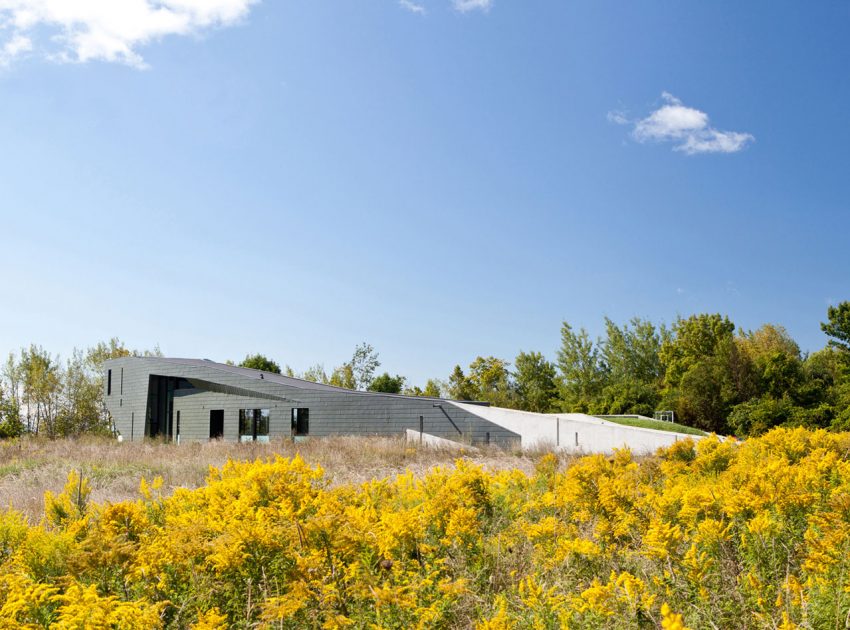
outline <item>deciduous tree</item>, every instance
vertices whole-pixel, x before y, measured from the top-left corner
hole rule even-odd
[[[399,375],[393,376],[386,372],[372,380],[367,389],[368,391],[384,393],[400,394],[406,381],[405,377]]]
[[[599,397],[606,382],[606,370],[598,347],[590,338],[586,330],[582,327],[577,334],[567,322],[563,322],[561,330],[561,346],[557,355],[560,374],[559,388],[561,405],[565,411],[587,411]]]
[[[239,364],[239,367],[249,368],[266,372],[278,374],[281,374],[281,367],[274,361],[261,354],[257,353],[252,355],[246,355],[245,359]]]
[[[556,375],[556,367],[539,352],[526,352],[520,351],[515,360],[515,376],[518,405],[521,409],[541,413],[550,411],[557,396]]]

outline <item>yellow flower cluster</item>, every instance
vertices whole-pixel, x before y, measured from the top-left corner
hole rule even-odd
[[[551,454],[541,459],[533,476],[515,470],[490,472],[463,459],[418,478],[410,473],[362,484],[331,486],[322,470],[298,458],[229,463],[211,471],[206,485],[196,490],[179,489],[166,497],[158,480],[142,481],[138,501],[93,505],[88,482],[73,471],[63,492],[45,496],[45,520],[32,527],[16,512],[0,513],[0,628],[446,628],[662,628],[670,630],[710,627],[791,628],[843,627],[850,614],[850,435],[800,429],[780,429],[738,445],[712,438],[698,442],[682,441],[649,457],[635,458],[627,451],[584,457],[565,467]]]

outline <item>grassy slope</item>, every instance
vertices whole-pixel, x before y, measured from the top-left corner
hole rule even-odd
[[[623,417],[614,418],[609,416],[601,419],[614,423],[629,426],[689,434],[693,435],[704,436],[708,434],[696,428],[670,422],[646,419]]]

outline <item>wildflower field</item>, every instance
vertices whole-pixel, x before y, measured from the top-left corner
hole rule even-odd
[[[0,627],[113,628],[601,628],[845,628],[850,614],[850,435],[800,429],[779,429],[739,445],[710,438],[695,443],[687,439],[650,457],[634,458],[627,450],[562,462],[552,453],[540,457],[533,475],[517,470],[492,471],[463,459],[416,476],[411,472],[357,484],[331,484],[322,469],[296,457],[230,463],[211,471],[205,485],[163,495],[159,480],[142,481],[137,500],[98,504],[89,500],[89,481],[72,471],[64,491],[45,495],[45,517],[35,526],[11,509],[0,515]]]

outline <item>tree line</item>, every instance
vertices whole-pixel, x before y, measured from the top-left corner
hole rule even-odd
[[[54,438],[85,434],[111,435],[113,431],[112,423],[104,402],[103,363],[108,359],[130,356],[162,356],[158,348],[142,351],[127,349],[120,340],[115,338],[85,349],[74,349],[66,362],[38,345],[33,344],[17,353],[11,351],[0,371],[0,438],[16,437],[26,433]]]
[[[520,351],[512,362],[492,356],[476,357],[465,370],[458,364],[446,379],[429,379],[424,388],[408,384],[406,377],[385,373],[375,376],[380,359],[370,344],[360,344],[349,361],[327,373],[319,364],[300,374],[286,366],[283,374],[353,389],[488,402],[497,406],[537,412],[579,412],[593,414],[638,414],[652,417],[655,411],[673,411],[678,422],[716,433],[746,436],[760,434],[777,425],[819,427],[850,431],[850,301],[827,309],[827,321],[821,324],[827,343],[823,349],[805,354],[783,326],[768,323],[753,331],[739,330],[727,315],[702,313],[679,318],[669,327],[636,317],[622,325],[605,318],[605,335],[593,340],[585,329],[576,329],[565,321],[561,329],[561,344],[553,361],[541,353]],[[242,365],[269,369],[262,354],[247,357]]]
[[[783,326],[768,323],[753,331],[739,330],[726,315],[698,314],[679,318],[669,327],[636,317],[622,325],[605,318],[605,335],[593,340],[585,329],[562,323],[560,346],[553,361],[536,351],[520,351],[512,362],[492,356],[477,357],[464,369],[457,364],[446,379],[428,379],[423,388],[409,383],[403,375],[378,372],[380,356],[368,342],[357,345],[350,359],[328,372],[319,363],[300,373],[261,354],[247,355],[238,365],[355,390],[488,402],[497,406],[537,412],[579,412],[593,414],[636,414],[652,416],[655,411],[673,411],[678,422],[720,434],[757,435],[779,425],[850,430],[850,301],[828,308],[826,321],[821,324],[827,343],[823,349],[805,354]],[[86,433],[109,434],[113,428],[103,400],[103,361],[124,356],[161,356],[160,350],[131,350],[115,338],[84,350],[75,350],[65,363],[36,344],[10,354],[0,372],[0,438],[29,433],[53,438]]]

